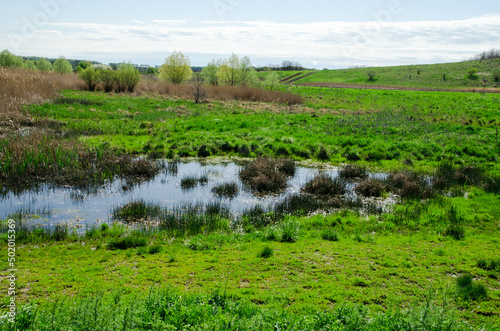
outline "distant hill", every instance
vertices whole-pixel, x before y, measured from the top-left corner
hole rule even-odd
[[[423,65],[415,65],[384,67],[361,68],[330,70],[322,70],[306,76],[292,83],[294,84],[319,83],[353,84],[414,87],[427,88],[493,87],[500,87],[500,58],[495,59],[464,61],[463,62]]]

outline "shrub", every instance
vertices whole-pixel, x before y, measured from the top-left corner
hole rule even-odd
[[[346,166],[339,172],[340,179],[341,178],[347,180],[351,180],[360,179],[362,180],[368,177],[368,171],[366,167],[361,166],[357,165],[350,164]]]
[[[273,255],[273,251],[271,247],[266,246],[259,252],[258,256],[264,258],[268,258],[272,256]]]
[[[355,192],[363,196],[368,197],[381,197],[385,189],[384,185],[380,180],[376,179],[366,179],[358,184],[355,189]]]
[[[312,195],[316,197],[326,198],[344,194],[347,192],[346,188],[346,184],[342,180],[335,178],[335,179],[325,174],[320,174],[308,182],[303,186],[301,190],[306,193]]]
[[[376,72],[374,70],[370,70],[366,72],[367,78],[368,76],[368,81],[371,82],[375,81],[376,79]]]
[[[333,241],[337,241],[339,240],[339,236],[338,234],[335,230],[331,229],[326,229],[328,230],[324,230],[321,235],[324,240]]]
[[[118,68],[115,74],[115,81],[117,89],[117,92],[124,92],[128,91],[128,92],[132,93],[140,82],[141,78],[139,71],[130,63],[122,63]]]
[[[475,68],[474,67],[470,68],[467,72],[467,76],[466,77],[471,80],[475,80],[479,77],[477,76],[478,70]]]
[[[116,72],[110,69],[105,69],[101,71],[101,79],[104,89],[105,93],[108,93],[113,91],[115,86],[116,78]]]
[[[95,68],[90,67],[84,70],[80,70],[78,73],[78,77],[80,77],[87,85],[89,91],[91,92],[95,91],[96,86],[101,82],[101,73],[100,71],[95,69]]]

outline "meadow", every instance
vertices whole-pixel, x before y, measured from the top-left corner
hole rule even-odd
[[[257,89],[213,89],[207,101],[195,104],[187,88],[143,80],[135,93],[88,92],[71,77],[33,77],[34,86],[50,83],[51,88],[31,94],[25,103],[11,96],[22,92],[2,91],[1,96],[12,101],[3,111],[0,147],[2,190],[28,190],[34,185],[102,185],[115,176],[147,180],[160,172],[155,159],[210,158],[227,157],[251,163],[239,177],[259,191],[268,180],[252,181],[247,173],[266,172],[262,157],[271,157],[270,176],[280,177],[271,171],[278,168],[286,178],[292,171],[292,163],[334,165],[342,168],[342,181],[362,180],[366,169],[388,173],[388,179],[359,190],[359,194],[387,196],[391,191],[401,198],[388,210],[366,210],[349,203],[340,203],[341,187],[335,197],[321,196],[325,186],[339,187],[340,183],[323,178],[304,187],[302,193],[270,212],[255,208],[234,219],[221,204],[181,212],[167,209],[145,200],[117,207],[112,216],[121,223],[95,225],[80,235],[66,225],[39,229],[22,224],[28,215],[14,215],[16,222],[18,312],[15,326],[0,318],[0,330],[32,329],[43,330],[93,329],[110,330],[238,329],[272,330],[492,330],[500,328],[500,264],[499,143],[498,136],[500,94],[371,90],[284,86],[275,94]],[[1,223],[1,247],[7,247],[8,222]],[[9,268],[6,255],[0,266],[4,278]],[[7,294],[2,302],[2,312],[7,312]],[[329,213],[316,207],[335,206]],[[232,189],[221,186],[221,194]]]

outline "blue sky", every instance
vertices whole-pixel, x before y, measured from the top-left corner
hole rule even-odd
[[[460,61],[484,50],[500,47],[500,4],[499,0],[453,1],[406,0],[296,1],[247,0],[133,1],[24,0],[6,2],[0,15],[0,47],[21,55],[91,59],[106,63],[128,61],[142,64],[159,65],[174,50],[181,51],[190,57],[192,65],[206,65],[212,58],[226,58],[232,53],[249,56],[254,65],[278,64],[285,60],[297,61],[308,67],[325,68],[342,68],[358,65],[396,65]]]

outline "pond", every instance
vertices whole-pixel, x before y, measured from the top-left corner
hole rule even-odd
[[[10,215],[21,212],[25,214],[37,216],[29,218],[34,225],[38,223],[50,226],[60,223],[67,223],[71,226],[84,227],[91,226],[101,222],[112,223],[113,209],[133,201],[141,200],[147,202],[158,204],[166,208],[173,208],[187,204],[198,203],[204,205],[211,202],[219,201],[229,208],[232,213],[237,215],[257,205],[269,210],[277,203],[281,202],[288,196],[299,193],[302,186],[321,172],[337,178],[340,169],[331,167],[320,169],[301,166],[296,167],[295,175],[288,179],[286,190],[279,194],[263,195],[256,195],[240,181],[238,175],[242,166],[234,162],[202,163],[198,161],[165,163],[167,170],[158,175],[150,181],[130,183],[124,180],[118,179],[90,193],[69,187],[51,188],[47,186],[19,194],[9,192],[0,199],[0,219],[5,219]],[[215,196],[212,190],[215,186],[231,182],[235,182],[240,190],[234,198],[224,198]],[[205,178],[206,180],[189,189],[181,187],[181,182],[185,177]],[[394,202],[395,196],[390,196],[385,199],[376,199],[377,204],[382,207]],[[357,185],[351,182],[348,186],[348,195],[355,196],[353,189]],[[370,177],[382,179],[387,176],[382,173],[371,173]]]

